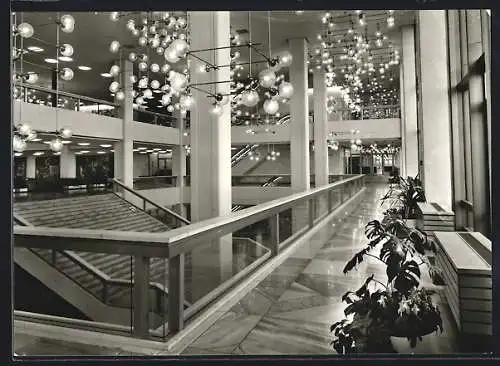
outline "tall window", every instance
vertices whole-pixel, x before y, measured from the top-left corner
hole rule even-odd
[[[489,16],[486,11],[476,10],[449,10],[448,15],[448,31],[452,125],[454,209],[456,214],[457,230],[464,230],[479,231],[489,238],[491,233],[490,176],[491,159],[490,152],[490,129],[491,125],[489,112],[490,94],[489,82],[490,38],[490,23]]]

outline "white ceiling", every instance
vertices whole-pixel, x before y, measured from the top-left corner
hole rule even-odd
[[[73,62],[61,62],[61,65],[70,67],[76,72],[72,81],[60,81],[60,90],[97,98],[111,99],[108,87],[111,80],[101,77],[101,73],[107,72],[117,57],[109,51],[109,43],[114,40],[119,40],[122,45],[135,45],[137,41],[125,27],[126,21],[130,17],[125,17],[116,22],[110,22],[108,13],[82,12],[72,13],[76,21],[74,33],[68,34],[60,32],[60,43],[70,43],[74,48]],[[17,22],[26,21],[34,26],[35,33],[33,37],[24,41],[24,48],[35,46],[44,48],[43,52],[25,54],[25,60],[38,65],[24,64],[24,71],[32,71],[40,73],[39,85],[51,87],[50,65],[44,62],[44,58],[56,58],[56,26],[53,21],[57,18],[56,13],[26,12],[17,14]],[[320,20],[325,11],[306,11],[299,15],[292,11],[272,11],[270,15],[272,53],[285,49],[289,38],[304,37],[309,40],[310,47],[318,43],[316,36],[324,27]],[[368,33],[373,35],[379,22],[383,31],[397,49],[399,45],[399,26],[409,24],[414,24],[414,11],[395,11],[396,25],[390,32],[385,29],[386,11],[365,11]],[[250,12],[252,43],[262,43],[259,47],[266,55],[268,52],[268,12]],[[334,32],[340,35],[346,32],[349,25],[349,19],[356,19],[354,11],[331,11],[336,25]],[[231,12],[231,28],[236,31],[249,30],[248,12]],[[150,57],[161,65],[164,60],[163,56],[150,53]],[[244,62],[248,60],[248,49],[241,48],[242,56],[240,60]],[[76,68],[80,65],[93,67],[91,71],[81,71]],[[254,65],[254,71],[260,68]],[[136,19],[141,15],[133,15]],[[242,73],[249,72],[243,69]]]

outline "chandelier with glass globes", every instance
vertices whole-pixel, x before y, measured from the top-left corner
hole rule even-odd
[[[248,42],[249,56],[249,71],[248,78],[244,81],[239,81],[233,80],[232,87],[232,92],[234,95],[232,107],[233,117],[233,121],[243,118],[246,124],[250,124],[253,119],[248,119],[249,115],[258,116],[258,113],[252,113],[241,109],[256,107],[263,98],[262,107],[267,117],[279,117],[279,102],[288,103],[294,92],[293,85],[289,82],[285,80],[285,75],[277,72],[290,66],[293,60],[291,53],[286,50],[280,52],[273,55],[271,47],[271,35],[270,12],[268,12],[268,53],[267,55],[260,51],[251,41],[251,21],[249,12],[249,35],[250,41]],[[266,67],[258,73],[257,79],[252,76],[252,51],[263,57]],[[237,70],[237,66],[235,66],[236,70],[232,75],[234,77]],[[262,63],[262,61],[258,61],[254,63]]]
[[[34,29],[32,25],[26,22],[17,23],[17,16],[13,12],[13,18],[12,35],[13,41],[12,58],[13,80],[16,83],[21,83],[33,84],[38,81],[38,74],[33,72],[23,73],[24,55],[28,52],[24,48],[24,39],[31,38],[34,34]],[[69,57],[73,55],[74,51],[73,47],[68,43],[60,44],[60,31],[67,33],[72,33],[75,26],[75,21],[73,16],[64,13],[61,17],[57,16],[55,23],[57,26],[56,40],[57,60],[60,57]],[[13,143],[13,150],[19,153],[23,152],[27,146],[27,142],[32,141],[37,138],[37,134],[29,124],[21,122],[14,128]],[[63,146],[61,138],[70,138],[72,135],[71,129],[65,127],[61,128],[58,127],[58,112],[56,108],[56,138],[51,141],[49,145],[52,151],[57,152],[62,150]],[[57,62],[56,71],[57,77],[67,81],[71,80],[74,75],[73,70],[66,67],[60,70]],[[22,122],[22,103],[20,100],[19,105],[19,118]],[[18,61],[20,65],[20,69],[18,73],[16,65]],[[58,96],[59,87],[57,82],[56,95]],[[16,96],[16,89],[14,92],[14,99]]]
[[[326,12],[321,19],[322,25],[322,30],[317,36],[317,43],[312,48],[309,60],[310,73],[315,69],[325,71],[328,79],[327,86],[336,85],[342,87],[346,95],[345,103],[352,111],[359,111],[361,103],[368,102],[364,96],[369,90],[370,79],[378,77],[384,80],[390,66],[399,64],[399,52],[393,49],[392,44],[383,33],[383,28],[392,28],[395,24],[394,11],[391,10],[370,16],[361,10],[357,10],[354,14],[347,12],[336,17],[330,12]],[[389,56],[385,50],[386,45],[389,49]],[[377,25],[373,31],[371,25]]]
[[[140,107],[146,107],[148,100],[157,99],[160,105],[171,113],[178,109],[184,115],[192,108],[195,102],[189,90],[188,56],[190,47],[187,19],[185,13],[152,12],[148,13],[141,13],[140,20],[130,19],[126,20],[126,27],[137,39],[137,43],[134,47],[127,45],[128,53],[127,58],[133,63],[137,73],[131,76],[131,81],[135,87],[131,94],[135,103]],[[125,97],[122,86],[119,81],[113,81],[108,88],[118,101],[123,101]],[[123,47],[117,39],[110,43],[110,52],[122,54]],[[120,18],[138,14],[113,12],[110,16],[110,21],[117,22]],[[109,72],[113,77],[118,77],[121,72],[120,66],[115,64],[111,68]],[[159,63],[153,62],[152,53],[163,57],[163,61]],[[131,52],[129,48],[135,48]]]

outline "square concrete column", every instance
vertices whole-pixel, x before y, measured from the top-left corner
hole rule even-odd
[[[314,153],[315,186],[318,187],[326,185],[329,183],[328,174],[329,171],[328,166],[328,122],[326,106],[326,82],[324,70],[315,70],[313,76],[314,90],[313,88],[314,111],[314,144],[315,148]]]
[[[64,145],[60,155],[60,178],[76,178],[76,157],[74,152],[70,150],[68,146]]]
[[[35,179],[36,177],[36,157],[32,155],[28,155],[26,159],[26,178],[31,179]]]
[[[179,144],[174,146],[172,149],[172,175],[176,177],[176,185],[179,190],[179,204],[174,205],[175,211],[185,218],[186,215],[186,210],[184,197],[184,193],[186,170],[186,149],[184,148],[183,141],[184,136],[183,136],[185,128],[185,123],[184,119],[178,111],[173,115],[176,119],[176,126],[179,131]]]
[[[122,141],[115,143],[114,162],[115,177],[121,180],[127,186],[133,188],[133,137],[132,133],[133,121],[133,99],[132,95],[133,85],[130,80],[130,78],[133,74],[133,63],[127,60],[123,60],[120,65],[121,71],[119,81],[125,94],[124,100],[120,102],[121,104],[119,116],[122,120],[123,132],[123,137]]]
[[[307,39],[303,38],[289,39],[289,49],[293,57],[293,61],[289,68],[290,80],[294,88],[294,93],[290,101],[290,131],[291,135],[290,148],[291,170],[291,187],[293,192],[302,192],[310,189],[310,159],[309,136],[308,76],[308,69],[307,65],[308,51]],[[308,210],[307,203],[292,210],[292,233],[308,225]]]
[[[410,176],[415,177],[418,173],[418,136],[417,113],[417,96],[415,52],[415,36],[414,25],[401,27],[402,39],[402,56],[400,80],[402,98],[401,111],[402,156],[404,160],[402,164],[404,168],[403,176]]]
[[[446,10],[426,10],[419,11],[417,19],[419,52],[420,58],[420,80],[418,86],[420,90],[420,104],[422,155],[419,159],[423,161],[422,178],[428,202],[437,202],[450,209],[452,205],[451,152],[451,131],[449,85],[448,58],[447,49]]]
[[[206,92],[199,91],[193,88],[192,93],[197,103],[191,111],[190,131],[191,137],[190,173],[191,177],[191,220],[195,222],[230,214],[232,205],[231,184],[231,119],[230,102],[223,106],[223,113],[219,117],[209,113],[215,98],[207,97],[208,93],[229,95],[230,88],[230,68],[224,67],[208,72],[200,72],[200,66],[205,64],[191,56],[190,61],[191,77],[190,84],[204,84],[196,87]],[[189,12],[188,17],[190,25],[191,51],[225,47],[221,49],[193,53],[198,57],[213,65],[230,65],[230,13],[226,11]],[[210,244],[204,245],[191,253],[191,268],[185,268],[191,272],[190,281],[191,292],[194,299],[232,275],[232,236],[230,235]]]

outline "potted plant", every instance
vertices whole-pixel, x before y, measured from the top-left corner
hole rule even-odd
[[[414,178],[410,177],[405,178],[398,177],[393,180],[388,191],[381,200],[383,204],[388,203],[390,208],[384,213],[386,215],[397,216],[406,221],[406,224],[415,228],[417,219],[421,213],[417,203],[426,201],[424,190],[418,176]]]
[[[394,336],[407,338],[411,347],[415,347],[418,341],[428,334],[442,329],[442,322],[439,309],[434,303],[432,297],[435,291],[421,285],[422,268],[426,267],[430,278],[435,285],[445,285],[440,270],[432,265],[427,258],[426,252],[436,250],[435,242],[422,231],[406,226],[403,220],[389,216],[383,223],[376,220],[370,222],[366,225],[365,234],[369,242],[367,246],[357,253],[347,263],[343,271],[345,274],[353,270],[368,256],[376,259],[386,266],[386,281],[379,280],[372,274],[358,290],[345,293],[341,299],[348,305],[344,311],[346,318],[335,323],[331,327],[334,337],[332,344],[334,349],[340,354],[361,353],[396,353],[393,343]],[[371,254],[380,247],[379,255]]]

